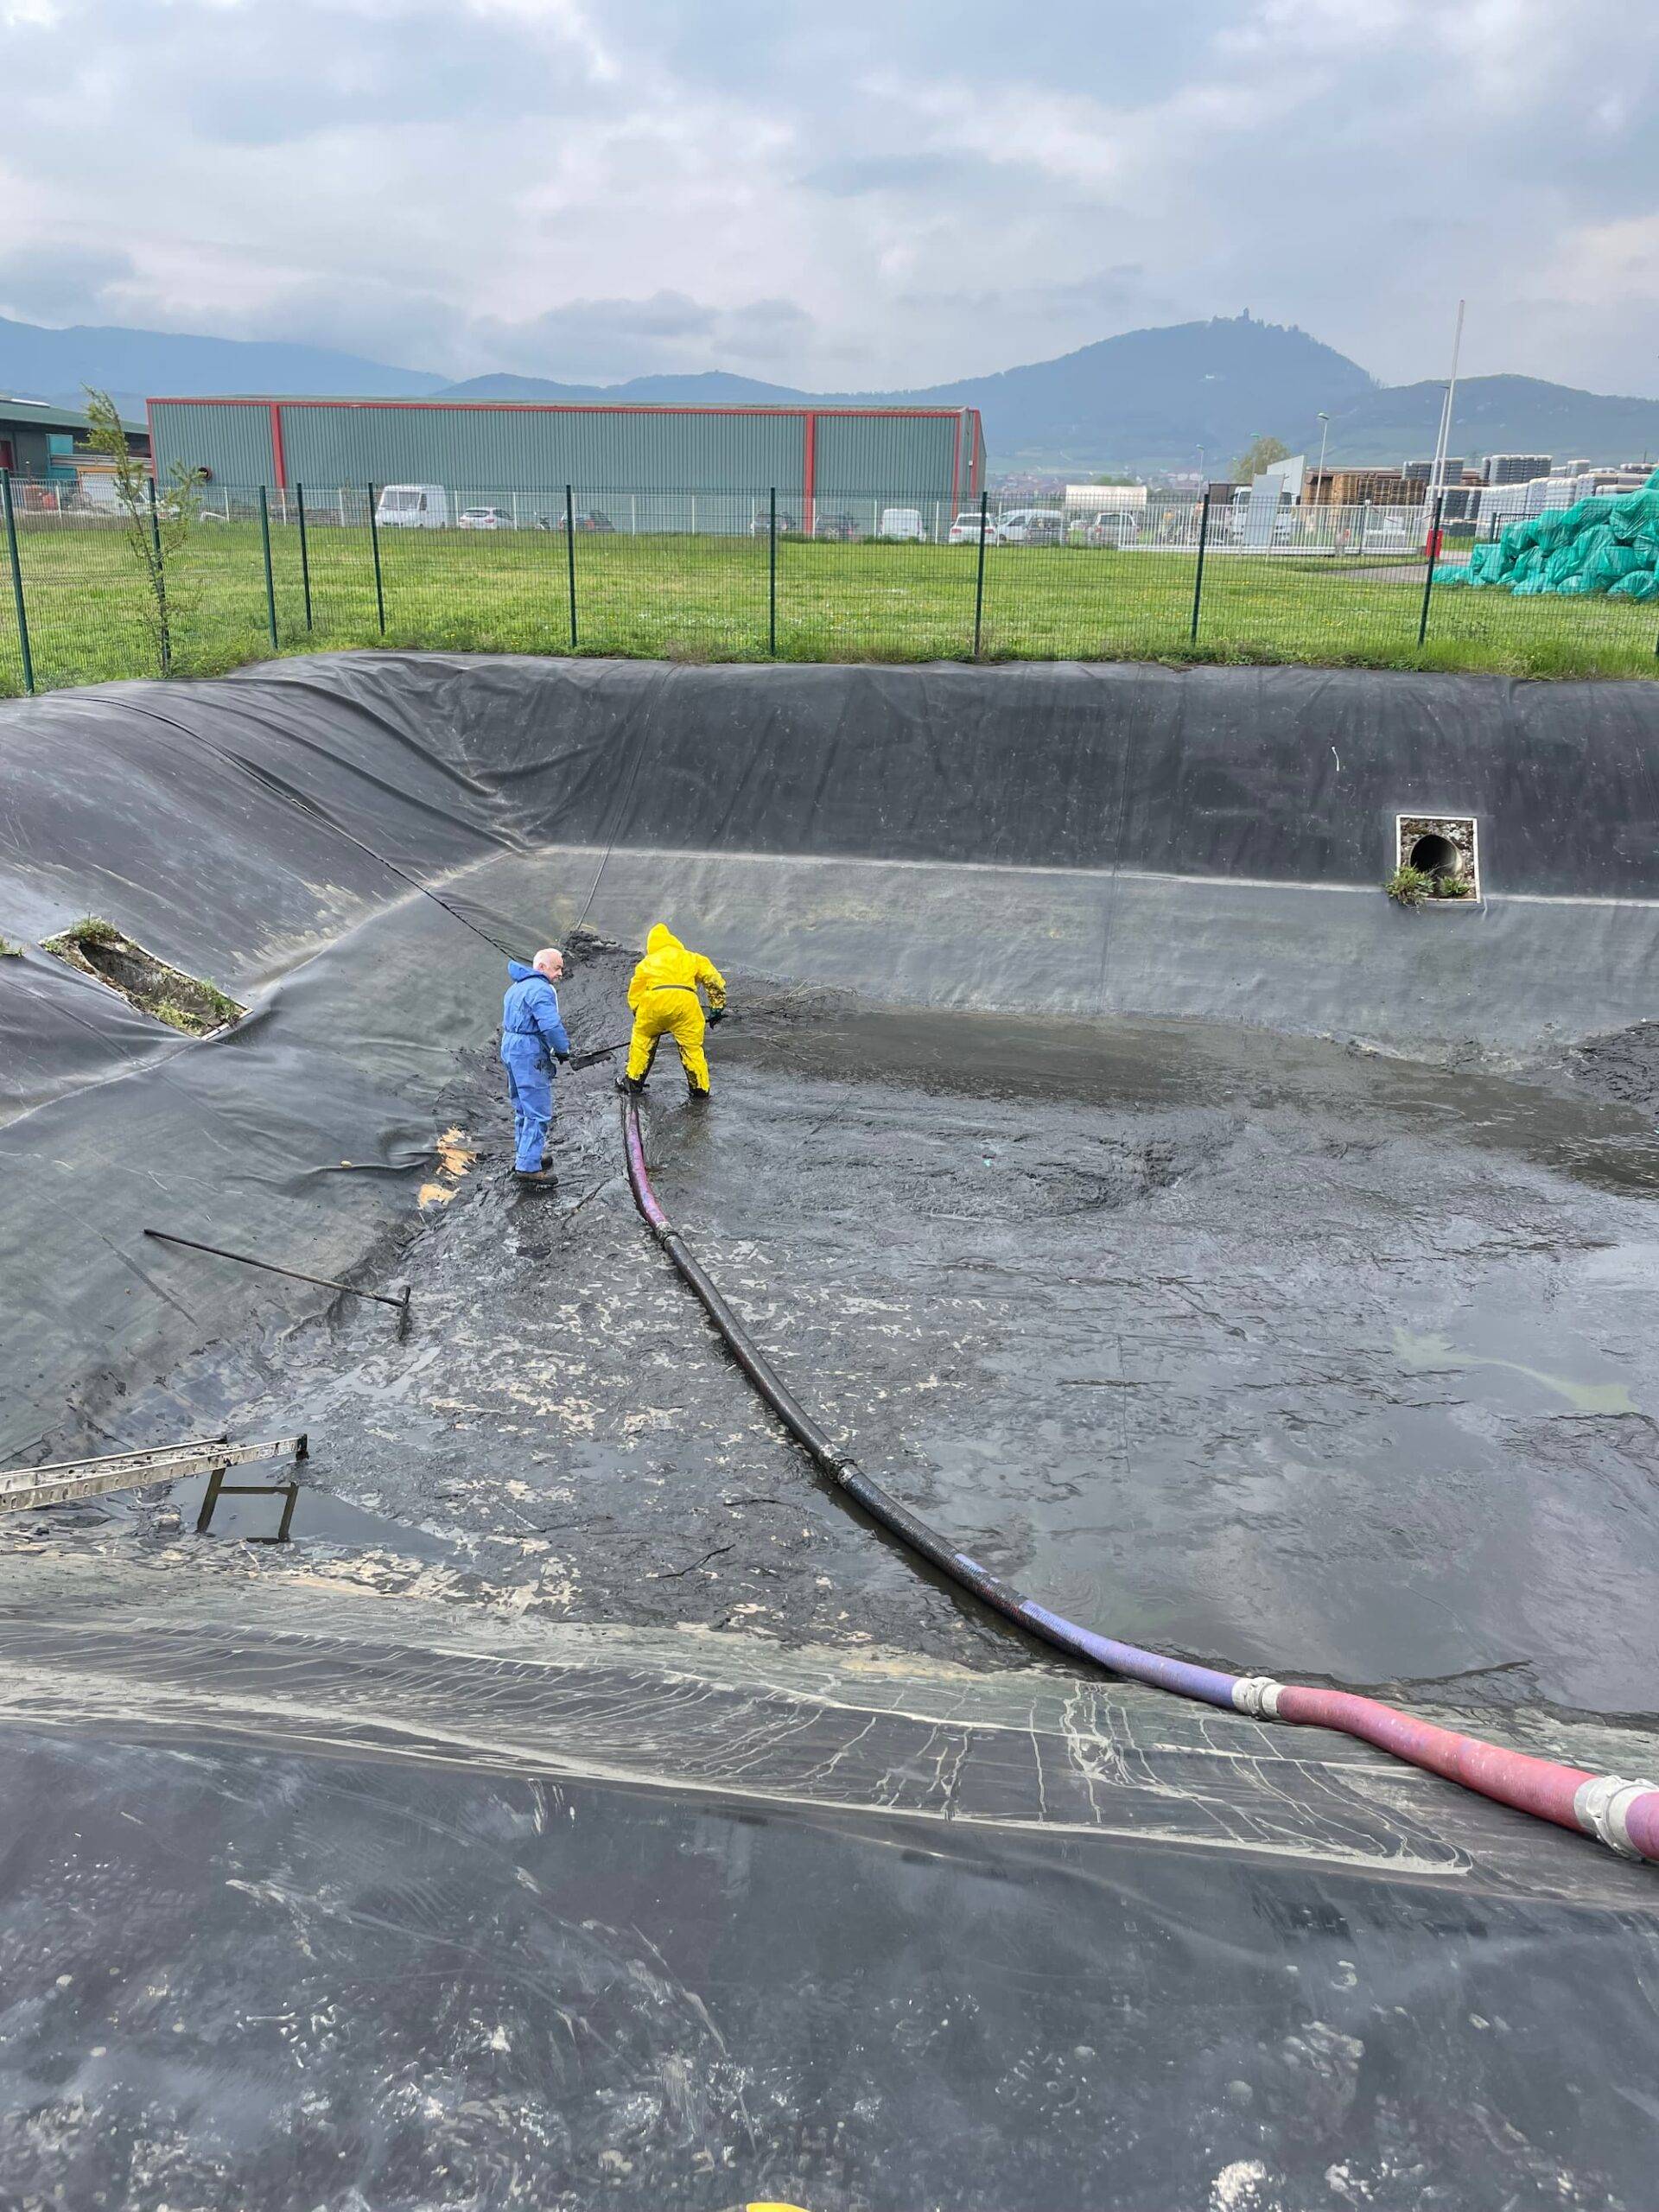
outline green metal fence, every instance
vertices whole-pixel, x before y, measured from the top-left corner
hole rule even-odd
[[[84,495],[8,479],[0,488],[5,577],[0,581],[0,694],[137,676],[214,673],[276,653],[368,646],[706,659],[1158,658],[1484,668],[1534,675],[1654,675],[1656,644],[1652,611],[1624,600],[1529,598],[1442,585],[1467,548],[1449,537],[1433,571],[1424,556],[1437,518],[1420,509],[1281,509],[1170,499],[1083,511],[988,499],[955,515],[936,498],[888,490],[820,501],[812,511],[772,486],[713,494],[582,486],[209,486],[183,551],[168,563],[166,623],[118,513]]]

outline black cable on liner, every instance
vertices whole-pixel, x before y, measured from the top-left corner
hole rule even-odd
[[[189,741],[201,746],[235,769],[241,771],[270,795],[295,806],[326,829],[344,838],[510,959],[518,957],[513,950],[377,849],[340,824],[301,793],[286,787],[264,771],[232,753],[197,731],[155,709],[125,699],[124,706],[178,732]]]

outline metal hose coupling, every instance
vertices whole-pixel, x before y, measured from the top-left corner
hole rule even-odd
[[[1638,1860],[1646,1855],[1633,1840],[1629,1831],[1629,1815],[1640,1798],[1650,1793],[1659,1795],[1659,1785],[1648,1779],[1629,1779],[1610,1774],[1589,1778],[1580,1786],[1573,1799],[1573,1808],[1580,1827],[1623,1857]]]
[[[1286,1686],[1267,1675],[1248,1675],[1236,1679],[1232,1688],[1232,1701],[1236,1709],[1257,1719],[1278,1719],[1278,1701]]]

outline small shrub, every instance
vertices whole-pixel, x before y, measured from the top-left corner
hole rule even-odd
[[[89,916],[80,918],[60,933],[57,942],[77,947],[112,945],[121,942],[121,934],[112,924],[100,918]]]
[[[22,957],[24,947],[0,935],[0,958],[11,958]]]
[[[213,984],[204,980],[198,982],[198,988],[201,997],[206,1002],[206,1010],[212,1018],[211,1026],[227,1026],[239,1020],[245,1010],[239,1004]]]
[[[1448,873],[1433,880],[1431,895],[1441,899],[1459,899],[1471,897],[1473,887],[1469,879],[1459,874]]]
[[[1390,899],[1405,907],[1417,907],[1435,893],[1435,880],[1430,873],[1403,863],[1386,880],[1383,887]]]
[[[200,509],[204,472],[175,461],[166,479],[159,483],[150,474],[150,461],[131,452],[118,409],[107,392],[86,385],[89,446],[106,459],[124,537],[144,583],[143,619],[158,650],[159,672],[164,678],[173,672],[176,634],[181,618],[191,611],[196,593],[184,590],[183,560]]]

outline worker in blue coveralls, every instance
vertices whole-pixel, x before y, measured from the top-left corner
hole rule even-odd
[[[509,960],[510,984],[504,999],[500,1058],[506,1068],[515,1122],[515,1174],[523,1186],[551,1188],[556,1179],[544,1166],[544,1150],[553,1114],[553,1065],[569,1059],[571,1048],[561,1016],[556,985],[563,974],[563,956],[556,947],[537,950],[531,964]]]

